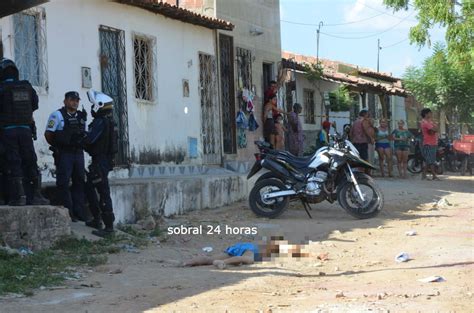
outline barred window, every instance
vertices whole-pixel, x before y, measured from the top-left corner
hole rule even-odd
[[[305,123],[308,124],[315,124],[315,111],[314,94],[314,90],[306,89],[304,89],[304,107]]]
[[[136,34],[133,38],[134,56],[134,68],[135,90],[135,98],[148,101],[154,101],[155,97],[155,85],[154,72],[156,56],[154,55],[156,39]]]
[[[28,80],[33,86],[44,87],[47,91],[46,35],[45,26],[45,15],[44,10],[40,8],[32,9],[13,15],[14,39],[14,52],[15,62],[19,71],[20,79]]]

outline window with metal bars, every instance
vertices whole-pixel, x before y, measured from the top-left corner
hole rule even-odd
[[[305,123],[308,124],[315,124],[315,111],[314,94],[314,90],[306,89],[304,89],[304,107]]]
[[[46,88],[48,87],[47,80],[46,37],[45,22],[45,16],[44,9],[40,8],[35,8],[13,15],[13,22],[14,36],[13,41],[15,62],[19,71],[20,79],[29,81],[33,86]]]
[[[154,52],[156,40],[153,38],[141,35],[133,35],[134,61],[134,69],[135,91],[135,98],[137,99],[149,101],[154,101],[155,97],[155,85],[154,72],[156,56]]]

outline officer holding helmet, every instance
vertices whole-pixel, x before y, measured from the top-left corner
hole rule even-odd
[[[34,150],[32,129],[34,128],[33,112],[38,109],[38,98],[37,94],[29,82],[25,80],[19,80],[19,72],[14,62],[8,59],[3,58],[0,62],[0,140],[3,147],[5,163],[3,167],[6,173],[8,182],[8,204],[14,206],[19,206],[28,204],[37,205],[46,205],[50,202],[42,196],[40,192],[41,187],[37,162],[37,157]],[[22,179],[31,184],[32,191],[31,196],[27,199]]]
[[[89,126],[89,130],[84,140],[85,149],[90,155],[92,159],[87,177],[87,182],[86,186],[90,209],[93,219],[87,222],[86,225],[97,229],[91,233],[102,237],[113,234],[114,230],[113,224],[115,219],[110,192],[108,177],[109,172],[113,169],[115,155],[118,151],[118,137],[117,128],[113,118],[113,99],[103,93],[90,90],[88,94],[89,101],[92,103],[91,112],[94,119]],[[102,221],[106,227],[102,228]],[[98,193],[99,199],[96,198]]]
[[[64,106],[51,114],[48,120],[45,135],[46,140],[51,146],[56,167],[56,185],[59,193],[62,198],[62,203],[69,211],[70,216],[73,222],[77,222],[78,219],[86,220],[84,208],[85,197],[84,190],[85,181],[84,152],[81,142],[85,134],[87,115],[85,111],[78,111],[80,98],[78,92],[74,91],[70,91],[65,93]],[[69,186],[72,179],[72,187]]]

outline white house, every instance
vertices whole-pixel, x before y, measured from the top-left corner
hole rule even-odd
[[[309,147],[314,144],[316,134],[321,128],[321,122],[326,119],[324,94],[335,90],[340,86],[347,86],[354,103],[349,112],[329,112],[329,121],[338,121],[338,131],[342,131],[343,124],[352,122],[362,108],[367,108],[376,121],[376,127],[380,118],[387,117],[393,130],[397,127],[397,120],[407,120],[407,114],[405,108],[405,98],[407,94],[403,88],[401,80],[392,76],[388,73],[379,73],[369,69],[346,63],[325,59],[319,59],[323,69],[321,78],[316,82],[310,82],[305,75],[306,69],[304,64],[315,64],[317,61],[315,57],[301,55],[283,51],[283,66],[286,70],[286,80],[285,87],[287,107],[289,108],[294,102],[299,102],[303,108],[301,119],[306,137],[305,146]]]
[[[53,161],[43,134],[48,116],[53,111],[60,108],[66,91],[75,90],[81,94],[81,103],[89,112],[90,106],[85,93],[90,88],[101,90],[114,97],[114,108],[120,135],[118,166],[126,166],[133,164],[159,164],[163,162],[194,164],[221,164],[221,138],[213,135],[220,132],[220,113],[217,94],[216,37],[217,29],[232,31],[233,24],[216,18],[203,16],[182,8],[163,3],[144,0],[53,0],[0,19],[0,31],[5,57],[13,59],[19,68],[21,78],[29,80],[38,92],[40,101],[40,109],[34,114],[38,130],[38,140],[35,144],[40,164],[46,174],[52,167]]]

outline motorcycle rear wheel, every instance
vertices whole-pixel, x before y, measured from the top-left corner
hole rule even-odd
[[[250,208],[257,216],[271,218],[275,218],[282,214],[284,210],[288,207],[290,197],[289,196],[272,199],[264,200],[262,197],[264,193],[280,191],[287,190],[287,187],[279,180],[270,178],[258,181],[252,189],[249,195],[249,204]]]
[[[365,197],[369,196],[369,189],[371,192],[371,200],[365,199],[364,203],[360,203],[359,196],[353,183],[351,182],[346,182],[339,188],[338,199],[339,203],[344,210],[352,216],[359,219],[365,219],[372,218],[378,215],[383,208],[384,202],[383,194],[381,190],[372,179],[364,178],[357,178],[357,181]]]
[[[414,174],[422,173],[421,172],[423,167],[423,163],[422,160],[419,159],[414,156],[410,156],[412,157],[409,157],[407,163],[407,167],[408,171]]]

